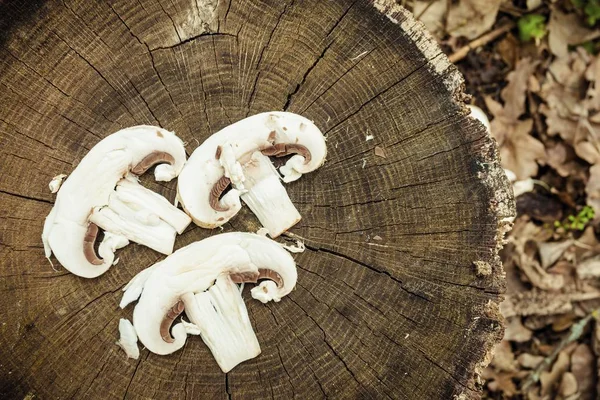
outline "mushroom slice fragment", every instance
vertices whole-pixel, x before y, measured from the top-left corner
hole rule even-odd
[[[133,314],[133,325],[142,344],[151,351],[158,354],[169,354],[179,349],[185,344],[189,325],[182,322],[173,323],[184,309],[193,326],[197,327],[221,368],[225,373],[241,362],[260,354],[260,347],[254,334],[240,290],[236,283],[255,282],[260,279],[267,279],[251,290],[251,296],[263,302],[279,301],[295,287],[297,276],[296,267],[292,256],[276,242],[257,234],[233,232],[216,235],[181,248],[165,259],[136,275],[126,287],[121,304],[123,308],[140,297]]]
[[[178,197],[186,211],[199,226],[209,228],[221,226],[234,216],[241,208],[240,196],[269,231],[270,237],[276,237],[299,221],[300,215],[293,205],[280,181],[280,176],[267,157],[291,156],[279,169],[284,182],[291,182],[316,169],[324,163],[326,154],[325,138],[319,129],[309,120],[296,114],[285,112],[268,112],[249,117],[231,125],[212,135],[194,151],[178,179]],[[230,184],[231,190],[223,195],[224,191]]]
[[[154,126],[137,126],[118,131],[102,140],[90,150],[75,169],[60,186],[54,206],[45,220],[42,236],[46,257],[50,257],[52,252],[66,269],[77,275],[88,278],[98,277],[114,263],[114,252],[132,241],[148,246],[164,254],[171,254],[176,233],[181,233],[192,219],[172,205],[163,197],[141,186],[133,172],[143,173],[152,165],[159,163],[154,172],[156,180],[168,181],[178,176],[185,162],[185,150],[182,141],[171,132]],[[100,227],[105,232],[97,254],[93,247]]]
[[[138,339],[134,328],[132,324],[129,320],[121,318],[119,322],[119,327],[120,339],[116,344],[124,350],[128,358],[139,359],[139,349],[137,343]]]

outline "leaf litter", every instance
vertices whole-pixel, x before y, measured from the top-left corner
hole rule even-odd
[[[495,347],[495,357],[482,374],[485,399],[583,400],[600,398],[600,324],[597,320],[600,310],[600,135],[600,0],[443,0],[405,1],[401,3],[408,7],[434,36],[442,48],[463,74],[474,115],[480,112],[489,119],[489,131],[498,144],[501,163],[514,187],[518,214],[501,255],[507,282],[507,289],[501,311],[506,319],[504,339]]]

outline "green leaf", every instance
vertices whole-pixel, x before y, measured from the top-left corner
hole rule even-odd
[[[518,21],[519,36],[521,41],[525,42],[529,41],[533,39],[542,39],[546,34],[546,20],[545,16],[538,14],[529,14],[521,17]]]
[[[587,23],[591,26],[595,25],[598,20],[600,20],[600,0],[588,0],[584,8],[584,12],[587,17]]]

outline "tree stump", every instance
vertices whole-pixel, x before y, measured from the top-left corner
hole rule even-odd
[[[497,160],[496,146],[481,125],[466,115],[462,78],[421,25],[391,0],[360,1],[282,0],[198,0],[106,1],[68,0],[52,2],[22,0],[0,2],[0,171],[0,264],[0,333],[0,392],[3,398],[289,399],[347,398],[464,399],[478,397],[479,375],[503,329],[498,307],[505,284],[497,252],[513,209],[512,193]],[[161,259],[161,255],[136,244],[119,251],[120,263],[98,279],[81,279],[46,261],[40,237],[44,219],[54,202],[47,183],[56,175],[69,172],[98,140],[126,126],[151,123],[176,132],[187,144],[188,154],[212,133],[244,117],[267,110],[287,110],[308,117],[328,135],[328,161],[319,170],[286,187],[303,218],[287,239],[303,239],[307,251],[296,255],[299,276],[297,289],[279,303],[263,305],[244,295],[263,353],[224,375],[201,340],[192,336],[181,351],[161,357],[142,350],[140,360],[129,360],[116,345],[119,318],[131,318],[132,307],[120,310],[121,289],[136,273]],[[259,222],[245,208],[224,230],[256,231]],[[192,225],[176,242],[178,248],[216,233]],[[143,184],[173,200],[177,183],[159,184],[146,177]]]

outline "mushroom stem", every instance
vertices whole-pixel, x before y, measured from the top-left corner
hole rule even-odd
[[[242,200],[246,203],[259,220],[264,227],[267,228],[271,237],[275,238],[301,220],[301,216],[291,201],[283,185],[277,172],[268,157],[264,155],[258,150],[252,156],[249,162],[244,165],[244,173],[245,179],[244,186],[247,191],[241,195]]]
[[[117,197],[123,202],[127,204],[132,208],[139,210],[145,209],[155,214],[161,219],[173,227],[180,234],[184,231],[191,221],[190,217],[182,211],[178,209],[173,205],[164,197],[146,188],[138,183],[136,177],[131,177],[118,181],[116,189]]]
[[[100,227],[107,232],[121,236],[131,241],[145,245],[163,254],[171,254],[173,248],[176,232],[181,233],[191,221],[190,217],[172,205],[163,197],[138,184],[135,178],[129,177],[118,182],[115,191],[111,192],[109,196],[108,206],[95,207],[90,217],[90,221]]]
[[[115,196],[111,195],[108,206],[94,208],[89,218],[91,222],[97,225],[105,231],[122,236],[129,240],[146,246],[163,254],[171,254],[174,244],[176,233],[175,229],[165,222],[157,218],[152,218],[154,214],[146,215],[134,211],[121,201]],[[146,217],[145,221],[140,217]]]
[[[227,372],[243,361],[256,357],[261,352],[259,343],[250,322],[247,310],[239,288],[228,275],[220,275],[213,286],[209,290],[197,294],[192,298],[186,297],[186,312],[191,321],[200,329],[203,340],[209,348],[223,372]],[[188,305],[191,301],[194,305]]]

